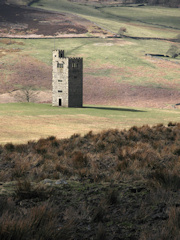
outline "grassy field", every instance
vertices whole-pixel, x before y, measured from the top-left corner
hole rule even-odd
[[[132,8],[126,7],[106,7],[101,10],[105,13],[110,14],[114,17],[120,18],[121,19],[127,22],[134,22],[138,23],[138,22],[151,25],[151,24],[157,26],[168,28],[175,28],[179,29],[180,27],[179,26],[180,22],[179,15],[180,10],[175,8],[174,9],[154,6],[155,7],[149,6],[145,6],[143,7],[130,7]]]
[[[149,86],[171,88],[179,88],[179,77],[180,65],[169,66],[171,63],[171,58],[170,61],[153,59],[149,57],[145,57],[145,53],[167,54],[166,53],[172,44],[166,41],[144,40],[104,39],[46,39],[29,39],[25,40],[21,39],[22,40],[15,40],[13,44],[10,45],[4,44],[3,40],[0,41],[0,47],[5,52],[2,58],[3,66],[1,70],[2,76],[2,81],[7,81],[11,77],[9,74],[13,74],[18,70],[11,68],[25,56],[23,55],[33,57],[39,61],[51,66],[52,56],[52,50],[55,48],[60,48],[65,50],[66,56],[81,56],[84,60],[84,79],[95,76],[102,77],[110,77],[116,81],[130,83],[134,85]],[[13,53],[13,49],[17,49],[19,50]],[[180,62],[179,57],[175,61]],[[23,67],[23,62],[20,63]],[[10,84],[14,84],[14,80],[13,82]]]
[[[176,90],[180,89],[180,58],[173,59],[169,58],[161,59],[157,59],[145,56],[146,53],[165,54],[173,43],[166,41],[122,39],[118,38],[110,39],[77,38],[79,39],[0,39],[0,55],[2,63],[1,74],[1,89],[6,86],[5,92],[9,91],[33,79],[35,84],[39,83],[39,89],[44,89],[51,84],[51,73],[52,49],[64,49],[67,57],[76,56],[83,57],[84,65],[84,93],[85,99],[91,89],[87,87],[92,86],[92,92],[85,104],[92,104],[91,100],[94,99],[94,89],[106,85],[105,80],[110,81],[102,91],[101,96],[114,96],[114,88],[111,88],[111,83],[132,85],[132,91],[134,86],[145,86],[149,88],[160,89],[171,89]],[[156,124],[161,122],[166,124],[170,121],[179,121],[179,111],[173,110],[139,109],[144,111],[111,110],[96,108],[70,109],[55,109],[48,105],[33,105],[13,104],[5,105],[1,104],[1,144],[10,141],[18,143],[51,135],[55,135],[60,138],[68,137],[74,133],[79,132],[83,134],[91,130],[98,131],[109,128],[128,128],[133,125]],[[113,7],[115,8],[95,8],[91,6],[81,5],[66,1],[48,1],[42,0],[32,6],[49,9],[74,13],[82,16],[115,32],[122,26],[127,27],[127,35],[149,37],[175,37],[180,31],[172,28],[178,28],[178,17],[179,9],[172,9],[147,7],[139,8],[135,7],[131,8]],[[34,71],[37,70],[39,74],[37,80]],[[41,86],[41,81],[47,82],[46,86]],[[163,18],[163,24],[159,23],[159,18]],[[156,26],[158,23],[164,27]],[[35,64],[31,68],[31,62]],[[49,69],[47,73],[43,69]],[[49,72],[49,78],[45,78]],[[111,100],[107,104],[112,105]],[[25,65],[28,59],[28,66]],[[121,106],[118,101],[117,106]],[[95,84],[99,81],[99,85]]]
[[[0,127],[1,131],[0,144],[4,144],[8,142],[19,143],[24,143],[30,140],[36,140],[42,137],[46,137],[54,135],[58,138],[66,138],[76,133],[84,134],[92,130],[94,132],[99,132],[106,129],[127,129],[135,125],[140,126],[145,124],[154,125],[161,123],[166,124],[171,121],[175,122],[179,122],[180,119],[179,110],[140,109],[135,109],[122,107],[96,106],[86,106],[80,109],[66,108],[55,108],[48,104],[15,103],[13,104],[0,104]]]
[[[180,25],[179,14],[179,9],[174,9],[159,7],[152,7],[148,6],[140,7],[135,7],[137,6],[131,8],[127,7],[117,7],[91,6],[70,2],[65,0],[59,1],[51,0],[53,1],[41,0],[37,2],[39,3],[34,3],[33,6],[53,10],[63,12],[75,13],[87,19],[92,21],[106,29],[116,34],[122,26],[127,28],[127,35],[131,36],[146,37],[173,38],[178,34],[180,30],[179,25]]]

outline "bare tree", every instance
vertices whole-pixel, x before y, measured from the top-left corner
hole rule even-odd
[[[24,102],[35,102],[37,100],[37,96],[38,92],[34,90],[32,86],[24,86],[24,87],[16,91],[16,93],[14,95],[15,99],[17,99],[17,101]]]

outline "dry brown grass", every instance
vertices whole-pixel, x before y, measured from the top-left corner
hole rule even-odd
[[[25,214],[11,213],[6,212],[1,215],[0,220],[0,234],[1,240],[11,240],[15,239],[22,240],[29,239],[31,240],[36,239],[47,239],[51,240],[58,239],[70,239],[71,227],[70,225],[66,225],[60,229],[58,226],[58,220],[56,216],[55,208],[51,206],[46,203],[32,208],[27,210]]]
[[[179,144],[180,138],[180,123],[169,123],[168,128],[161,124],[151,127],[147,125],[139,128],[133,127],[128,130],[121,131],[115,130],[104,131],[98,134],[94,134],[90,132],[83,137],[77,134],[68,139],[59,140],[52,136],[46,139],[42,138],[36,142],[30,142],[27,144],[14,145],[10,143],[1,148],[2,164],[4,162],[9,163],[5,173],[10,177],[5,181],[13,179],[20,179],[25,176],[29,176],[34,181],[38,181],[46,176],[48,178],[58,178],[59,173],[66,177],[77,175],[79,179],[90,179],[93,181],[108,181],[111,179],[117,180],[124,179],[144,180],[154,185],[177,190],[180,184],[179,172],[180,168],[179,160],[180,156]],[[1,182],[5,176],[1,170]]]
[[[162,123],[152,127],[146,125],[139,127],[135,126],[128,130],[121,131],[117,130],[108,130],[94,135],[91,131],[83,137],[78,134],[73,135],[68,139],[59,140],[55,137],[42,138],[35,142],[30,140],[27,144],[15,145],[10,143],[0,147],[0,182],[4,187],[6,182],[16,181],[14,196],[0,195],[0,236],[1,240],[10,239],[89,239],[108,239],[120,237],[120,239],[151,240],[179,239],[180,229],[179,195],[180,187],[180,152],[179,148],[180,138],[180,124],[170,122],[166,128]],[[67,182],[57,187],[55,183],[57,179]],[[45,179],[49,181],[49,185],[45,183]]]

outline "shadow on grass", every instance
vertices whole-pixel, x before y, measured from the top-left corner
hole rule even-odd
[[[83,106],[83,108],[97,109],[102,110],[107,110],[120,111],[135,112],[145,112],[147,111],[139,110],[131,109],[123,108],[109,107],[99,107],[87,106]]]

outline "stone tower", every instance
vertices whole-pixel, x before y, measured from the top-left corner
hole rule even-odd
[[[52,106],[73,107],[82,107],[83,103],[83,59],[81,58],[69,58],[64,56],[64,51],[62,50],[54,50],[53,53],[53,63],[52,84]]]

